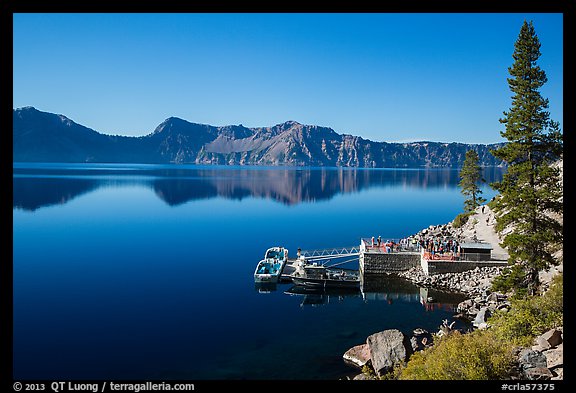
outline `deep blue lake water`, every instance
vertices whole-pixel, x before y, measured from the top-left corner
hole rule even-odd
[[[363,343],[369,334],[395,327],[408,334],[418,326],[435,332],[443,319],[453,317],[453,307],[464,298],[460,295],[424,290],[398,278],[379,279],[357,294],[290,295],[291,284],[281,284],[266,294],[255,288],[253,270],[269,246],[283,245],[295,256],[296,250],[359,245],[361,237],[402,238],[430,225],[446,223],[462,211],[464,197],[459,193],[457,169],[409,170],[381,169],[316,169],[104,164],[13,164],[14,379],[137,379],[141,380],[162,379],[334,379],[358,373],[343,362],[342,355],[349,347]],[[485,169],[484,176],[488,182],[501,179],[502,169]],[[432,309],[419,301],[428,295],[440,300]],[[483,196],[489,200],[496,193],[486,185]]]

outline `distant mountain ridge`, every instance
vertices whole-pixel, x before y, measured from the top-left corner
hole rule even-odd
[[[219,127],[194,123],[175,117],[168,118],[147,136],[135,137],[106,135],[76,123],[64,116],[40,111],[32,107],[13,109],[13,162],[77,162],[160,163],[240,165],[360,167],[378,168],[461,167],[467,151],[471,149],[478,151],[480,166],[506,166],[503,162],[495,158],[489,151],[503,144],[478,144],[427,142],[395,143],[370,141],[357,136],[336,133],[333,129],[290,121],[270,127],[248,128],[241,125],[232,125]]]

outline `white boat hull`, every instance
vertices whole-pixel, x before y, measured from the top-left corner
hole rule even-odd
[[[280,275],[264,274],[255,274],[254,277],[254,281],[257,282],[272,282],[270,283],[278,282],[279,276]]]

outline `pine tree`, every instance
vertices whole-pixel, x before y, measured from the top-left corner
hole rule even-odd
[[[500,192],[500,197],[495,200],[496,222],[496,230],[500,232],[509,226],[513,228],[512,232],[505,236],[502,245],[507,248],[509,255],[509,264],[520,266],[524,275],[520,286],[528,290],[529,294],[535,294],[539,285],[538,271],[556,263],[552,254],[562,241],[562,224],[551,217],[551,213],[561,214],[563,209],[559,172],[552,164],[561,157],[563,148],[562,135],[558,123],[550,119],[548,108],[548,99],[543,98],[539,90],[547,81],[546,74],[536,63],[540,55],[540,43],[532,24],[525,21],[515,44],[513,56],[514,62],[508,69],[511,78],[506,79],[513,94],[511,108],[500,121],[506,129],[500,134],[510,142],[491,153],[507,162],[508,168],[501,182],[491,184],[493,188]]]
[[[468,197],[464,202],[464,209],[466,213],[470,212],[474,210],[487,200],[481,197],[482,191],[479,186],[479,183],[486,181],[482,178],[481,169],[478,163],[479,161],[479,157],[477,152],[473,150],[466,151],[465,159],[463,166],[459,174],[460,178],[459,186],[461,187],[461,193]]]

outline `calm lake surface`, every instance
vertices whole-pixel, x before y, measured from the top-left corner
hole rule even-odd
[[[363,343],[369,334],[395,327],[408,334],[418,326],[435,332],[443,319],[451,318],[463,295],[424,290],[398,278],[380,279],[356,294],[291,295],[291,284],[280,284],[269,292],[254,287],[253,270],[269,246],[283,245],[294,257],[299,246],[302,250],[360,245],[360,238],[381,235],[383,239],[407,237],[430,225],[447,223],[462,211],[464,198],[458,187],[458,170],[333,169],[101,164],[13,164],[14,379],[147,379],[335,379],[358,372],[342,361],[342,354],[352,346]],[[502,169],[493,168],[483,171],[487,182],[501,180]],[[439,302],[428,306],[421,303],[421,297],[432,296]],[[489,200],[496,192],[485,185],[483,196]]]

